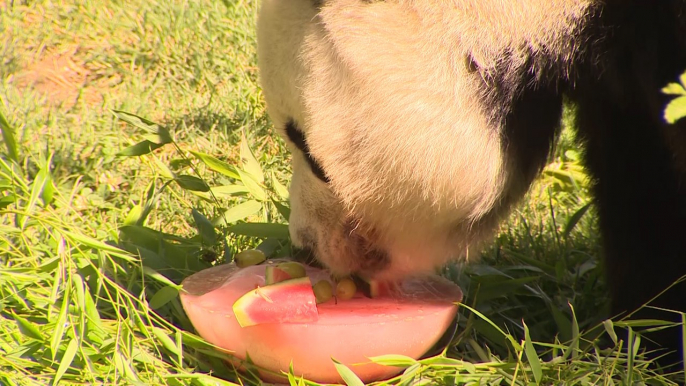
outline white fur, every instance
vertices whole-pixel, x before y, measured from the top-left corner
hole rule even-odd
[[[364,255],[372,247],[390,253],[391,265],[373,275],[389,277],[431,270],[451,258],[466,257],[466,251],[487,237],[512,199],[504,191],[520,171],[512,170],[503,149],[502,132],[496,112],[488,110],[483,102],[490,91],[484,85],[490,72],[503,65],[515,71],[524,65],[528,54],[544,55],[558,62],[569,61],[574,50],[572,37],[591,4],[585,0],[390,0],[386,1],[328,0],[317,10],[311,0],[263,0],[258,25],[258,50],[262,85],[270,115],[278,129],[292,118],[304,132],[312,154],[331,179],[328,185],[313,176],[302,154],[294,148],[290,230],[295,245],[316,244],[317,258],[338,274],[364,270]],[[471,71],[466,64],[469,58],[480,67],[478,72]]]

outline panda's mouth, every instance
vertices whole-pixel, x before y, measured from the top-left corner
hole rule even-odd
[[[309,246],[304,246],[300,247],[292,246],[292,255],[293,259],[309,266],[317,268],[324,269],[325,267],[316,257],[314,249]]]
[[[305,231],[298,232],[298,245],[292,246],[292,257],[296,260],[311,266],[330,270],[335,275],[359,274],[368,277],[373,277],[389,269],[391,265],[391,256],[386,250],[375,242],[375,232],[368,232],[361,230],[356,221],[347,221],[341,228],[324,233],[338,236],[323,240],[315,240],[312,234]]]

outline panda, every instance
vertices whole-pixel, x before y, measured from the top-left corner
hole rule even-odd
[[[584,146],[586,167],[593,178],[593,193],[598,210],[613,314],[631,312],[662,292],[652,305],[686,312],[686,282],[665,289],[686,274],[686,123],[667,124],[662,115],[669,97],[659,91],[686,69],[686,0],[641,1],[631,0],[263,0],[257,24],[258,56],[261,83],[269,115],[293,151],[292,165],[290,234],[294,245],[313,254],[319,262],[338,275],[356,273],[384,279],[433,270],[451,260],[472,261],[514,204],[521,199],[546,162],[560,128],[563,99],[575,104],[577,134]],[[649,337],[674,353],[665,360],[681,359],[679,330],[671,327]],[[674,314],[643,307],[635,317],[681,320]]]

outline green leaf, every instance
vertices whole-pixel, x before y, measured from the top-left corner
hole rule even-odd
[[[414,380],[415,382],[418,377],[418,373],[421,371],[422,367],[420,363],[415,363],[404,370],[400,379],[400,384],[407,385],[412,385]]]
[[[331,358],[337,371],[347,386],[364,386],[364,384],[355,373],[346,366],[341,363],[335,359]]]
[[[143,155],[148,154],[164,145],[156,144],[147,140],[145,140],[133,145],[128,147],[124,149],[117,153],[118,156],[139,156]]]
[[[155,144],[163,145],[172,142],[171,137],[168,137],[169,134],[167,132],[167,136],[162,135],[158,134],[153,134],[143,135],[142,137],[146,140]]]
[[[46,180],[43,189],[41,193],[41,198],[43,202],[46,206],[53,202],[54,194],[56,190],[53,180],[52,175],[48,169],[46,172]]]
[[[11,204],[17,201],[17,196],[13,194],[9,194],[9,195],[1,197],[0,198],[0,209],[4,209]]]
[[[179,292],[177,288],[172,286],[164,286],[154,294],[149,301],[149,306],[153,309],[157,309],[168,303],[170,301],[178,297]]]
[[[128,381],[133,382],[139,383],[140,381],[136,374],[131,365],[131,361],[122,354],[120,350],[116,350],[114,353],[114,363],[115,367]]]
[[[217,236],[214,227],[210,221],[201,213],[194,208],[193,207],[192,213],[197,229],[203,241],[207,245],[214,245],[217,240]]]
[[[607,319],[603,321],[603,325],[605,329],[605,330],[612,340],[615,345],[618,343],[618,339],[615,331],[613,323],[611,319]]]
[[[187,190],[193,191],[208,192],[211,188],[201,179],[193,176],[187,175],[180,175],[175,178],[175,180],[180,187]]]
[[[256,159],[249,146],[244,132],[243,131],[240,147],[240,154],[243,170],[249,174],[260,184],[264,183],[264,174],[261,167],[259,163]]]
[[[665,119],[668,123],[673,124],[678,120],[686,116],[686,96],[682,96],[671,100],[665,109],[664,115]]]
[[[48,160],[41,168],[37,174],[32,184],[31,194],[28,202],[26,206],[26,212],[32,212],[37,202],[39,197],[42,197],[46,186],[51,183],[50,175],[49,170],[50,160]]]
[[[542,375],[541,363],[531,340],[529,330],[527,325],[522,320],[525,333],[525,337],[524,348],[527,359],[530,366],[533,372],[535,380],[537,385],[541,383]]]
[[[416,360],[410,357],[402,355],[390,355],[384,355],[372,357],[368,358],[372,361],[379,364],[387,366],[403,367],[408,367],[419,363]]]
[[[44,338],[38,329],[34,324],[23,318],[13,313],[13,316],[18,326],[21,333],[26,336],[40,341],[44,341]]]
[[[273,255],[278,249],[283,247],[283,241],[277,239],[269,238],[264,240],[255,248],[262,251],[265,255],[269,257]]]
[[[152,327],[153,334],[163,346],[173,354],[177,356],[181,354],[181,350],[167,334],[165,331],[157,327]]]
[[[253,196],[255,198],[260,201],[265,201],[267,198],[267,194],[263,186],[252,177],[252,175],[244,171],[237,169],[241,181],[250,192]]]
[[[284,201],[288,201],[289,199],[289,192],[287,188],[283,185],[282,185],[272,172],[272,184],[276,193],[279,197],[280,199]]]
[[[673,95],[686,95],[686,90],[681,84],[677,83],[669,83],[668,85],[664,87],[661,91],[666,94]]]
[[[654,319],[637,319],[633,320],[624,320],[615,322],[614,324],[619,327],[651,327],[666,326],[670,326],[674,325],[674,322],[662,320]]]
[[[124,227],[125,226],[130,225],[138,225],[143,212],[143,207],[140,205],[134,205],[127,215],[123,222]]]
[[[568,303],[572,313],[572,340],[569,345],[565,350],[563,357],[565,361],[570,357],[575,360],[578,358],[579,352],[578,354],[579,346],[579,341],[581,337],[579,332],[579,328],[578,321],[575,314],[575,311],[571,303]]]
[[[119,110],[112,110],[114,115],[118,118],[155,136],[155,140],[150,141],[157,144],[164,144],[174,142],[168,130],[161,125],[134,114]]]
[[[270,223],[239,223],[228,228],[229,231],[235,234],[239,235],[263,238],[272,238],[285,240],[289,238],[288,226],[284,224]]]
[[[176,284],[165,276],[161,274],[152,268],[145,266],[144,265],[143,270],[143,271],[145,275],[158,281],[161,283],[165,284],[168,286],[176,288],[177,290],[180,289],[180,286]]]
[[[238,196],[242,196],[250,192],[245,186],[241,185],[224,185],[211,188],[211,192],[218,198],[228,198]]]
[[[152,157],[153,161],[153,162],[157,168],[157,169],[162,176],[168,179],[174,179],[175,175],[173,171],[166,165],[160,161],[157,157]]]
[[[14,129],[10,125],[3,113],[0,110],[0,130],[7,149],[9,159],[15,162],[18,162],[18,146],[16,141]]]
[[[70,239],[81,243],[92,248],[106,252],[126,260],[127,261],[133,263],[138,260],[128,252],[95,239],[87,236],[63,230],[62,229],[61,233],[66,236]]]
[[[293,365],[292,360],[289,365],[289,372],[288,370],[287,375],[289,382],[289,386],[297,386],[301,383],[296,378],[294,374]],[[302,377],[300,377],[299,380],[302,381]]]
[[[272,199],[273,204],[274,204],[278,211],[283,217],[286,221],[288,221],[290,217],[290,211],[291,213],[290,207],[286,205],[283,203],[273,200]]]
[[[76,339],[72,338],[69,342],[65,351],[61,359],[59,366],[57,370],[53,381],[53,385],[58,385],[60,380],[67,370],[71,364],[74,358],[78,348],[78,345]]]
[[[572,231],[591,206],[591,204],[589,203],[583,206],[576,211],[569,219],[566,224],[563,233],[564,237],[568,237]]]
[[[101,332],[104,331],[104,327],[98,311],[90,291],[86,291],[84,294],[84,311],[88,321],[87,325],[90,330],[99,331]],[[79,280],[83,280],[80,275],[76,275],[73,277],[78,277]],[[88,288],[84,282],[84,286],[87,290]]]
[[[211,155],[200,152],[194,151],[190,151],[191,153],[208,167],[213,170],[231,178],[236,179],[240,178],[234,166],[222,161],[215,157]]]
[[[550,303],[550,309],[554,320],[557,326],[558,335],[560,340],[564,342],[570,341],[572,338],[572,326],[571,322],[563,312],[558,308],[557,304]]]
[[[59,315],[55,323],[55,327],[51,339],[50,346],[52,354],[52,360],[54,360],[57,353],[58,348],[62,340],[63,333],[67,322],[67,311],[70,304],[70,287],[67,287],[64,292],[62,303]]]
[[[243,220],[248,217],[260,211],[263,205],[259,202],[254,200],[250,200],[232,207],[223,212],[220,216],[216,218],[213,222],[216,226],[222,226],[234,223],[238,221]]]
[[[506,333],[492,321],[484,315],[475,309],[464,304],[460,303],[460,306],[472,312],[484,321],[494,328],[503,336],[507,338],[510,343],[517,352],[521,351],[522,349],[521,345],[515,340],[512,335]]]

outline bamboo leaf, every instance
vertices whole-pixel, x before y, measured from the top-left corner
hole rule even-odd
[[[591,204],[589,203],[583,206],[576,211],[569,219],[566,224],[563,233],[564,237],[568,237],[572,231],[591,206]]]
[[[217,237],[214,226],[209,219],[208,219],[201,213],[194,208],[192,210],[192,215],[196,225],[196,229],[197,229],[203,241],[207,245],[213,245],[217,242]]]
[[[341,363],[332,357],[332,360],[337,371],[347,386],[364,386],[364,384],[355,373],[346,366]]]
[[[241,181],[250,192],[254,198],[260,201],[265,201],[267,198],[267,194],[263,186],[248,173],[239,169],[237,169]]]
[[[18,326],[21,333],[26,336],[43,342],[44,338],[38,329],[34,324],[27,320],[13,313],[13,316]]]
[[[243,170],[249,174],[260,184],[264,183],[264,174],[260,165],[249,146],[245,134],[243,132],[240,147],[240,154],[242,165]]]
[[[213,222],[216,226],[222,226],[234,223],[238,221],[243,220],[261,210],[262,206],[260,202],[254,200],[251,200],[241,203],[230,208],[223,212],[220,216],[216,218]]]
[[[525,333],[525,337],[524,348],[528,363],[531,367],[537,385],[540,384],[542,377],[542,372],[541,363],[531,340],[530,333],[527,325],[522,321]]]
[[[686,90],[681,84],[677,83],[669,83],[668,85],[664,87],[661,91],[666,94],[673,95],[686,95]]]
[[[226,198],[245,195],[245,194],[251,192],[245,186],[241,185],[224,185],[211,188],[211,192],[218,198]]]
[[[370,357],[369,359],[375,363],[387,366],[403,367],[408,367],[418,363],[416,360],[410,357],[402,355],[382,355],[380,356]]]
[[[288,206],[283,203],[273,200],[272,201],[273,203],[277,209],[278,212],[282,215],[285,220],[289,220],[291,211],[289,206]]]
[[[177,288],[172,286],[166,286],[161,288],[153,295],[149,301],[150,308],[154,309],[158,309],[172,300],[178,297],[179,292]]]
[[[127,215],[123,222],[123,226],[130,225],[138,225],[140,220],[143,213],[143,207],[140,205],[134,205]]]
[[[284,224],[270,223],[238,223],[228,228],[229,231],[235,234],[254,237],[265,238],[272,238],[284,240],[289,238],[288,226]]]
[[[618,343],[618,339],[615,331],[613,323],[611,319],[606,319],[603,323],[605,330],[612,340],[615,345]]]
[[[194,191],[206,192],[210,191],[210,187],[200,178],[188,175],[180,175],[175,178],[175,180],[180,187],[187,190]]]
[[[139,156],[143,155],[148,154],[162,146],[161,144],[156,144],[147,140],[145,140],[133,145],[128,147],[124,149],[117,153],[118,156]]]
[[[222,161],[215,157],[211,155],[200,152],[194,151],[190,151],[191,153],[208,167],[213,170],[226,176],[234,179],[238,179],[240,178],[234,166]]]
[[[668,123],[673,124],[680,119],[686,116],[686,96],[682,96],[671,100],[665,109],[664,115],[665,119]]]
[[[279,197],[280,199],[284,201],[288,201],[289,199],[289,190],[283,185],[282,185],[272,172],[272,184],[276,193]]]
[[[173,340],[161,329],[153,326],[153,334],[162,345],[173,354],[177,356],[181,354],[179,347],[175,344]]]
[[[1,110],[0,112],[0,130],[2,133],[2,137],[7,149],[9,159],[15,162],[18,162],[18,146],[16,141],[15,134],[14,130],[7,120]]]
[[[78,348],[78,345],[76,339],[72,338],[68,344],[55,375],[53,381],[53,385],[58,385],[60,380],[67,370],[73,361]]]
[[[144,265],[143,270],[143,271],[145,275],[154,279],[168,286],[174,287],[178,289],[181,287],[175,283],[167,278],[167,277],[161,274],[152,268],[145,266]]]
[[[114,115],[121,120],[145,131],[153,135],[151,142],[157,144],[165,144],[173,142],[173,140],[168,130],[163,126],[147,119],[134,114],[119,110],[112,110]]]

